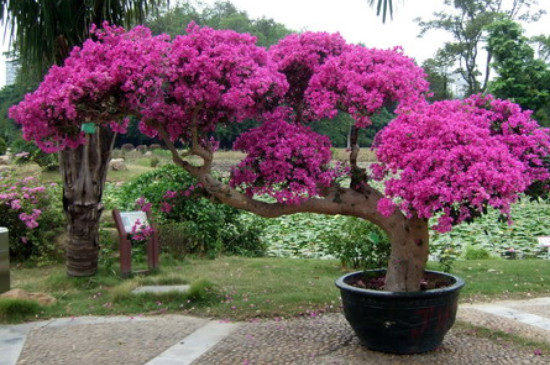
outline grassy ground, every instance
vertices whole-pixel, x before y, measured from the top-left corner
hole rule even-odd
[[[239,320],[282,317],[313,316],[320,312],[340,311],[339,291],[334,287],[334,280],[344,273],[337,261],[270,258],[222,257],[214,260],[190,259],[179,263],[163,256],[160,272],[151,275],[122,279],[116,273],[117,263],[109,270],[103,267],[99,275],[89,278],[67,278],[62,265],[43,268],[17,268],[12,270],[12,287],[34,292],[44,292],[54,296],[58,300],[55,305],[35,311],[31,314],[36,318],[85,315],[150,314],[170,312]],[[474,302],[510,298],[523,298],[550,295],[550,272],[547,261],[533,260],[481,260],[481,261],[457,261],[454,272],[465,279],[467,283],[461,294],[461,302]],[[193,288],[190,294],[138,295],[131,294],[132,289],[141,285],[162,284],[181,284],[190,283]],[[10,318],[0,313],[0,322],[20,321],[26,318]]]

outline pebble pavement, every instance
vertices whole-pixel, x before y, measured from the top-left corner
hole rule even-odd
[[[246,323],[235,323],[176,315],[166,315],[150,317],[86,317],[62,319],[14,326],[0,326],[0,365],[55,365],[60,364],[95,365],[120,364],[177,365],[192,364],[196,365],[309,364],[321,365],[390,364],[394,365],[469,364],[550,364],[550,354],[519,347],[502,340],[490,340],[476,335],[475,330],[464,326],[455,326],[447,335],[442,345],[436,351],[414,355],[394,355],[375,352],[362,348],[342,314],[330,314],[319,317],[277,321],[271,320]],[[550,298],[482,304],[460,304],[456,321],[499,330],[550,344]]]

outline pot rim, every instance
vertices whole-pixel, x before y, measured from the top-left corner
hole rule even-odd
[[[450,278],[455,282],[452,285],[440,288],[422,291],[406,292],[396,292],[370,289],[360,288],[350,285],[345,282],[348,278],[362,274],[365,272],[385,272],[387,269],[373,269],[371,270],[357,271],[346,274],[342,276],[335,281],[335,285],[342,290],[354,292],[360,294],[366,294],[370,296],[384,298],[422,298],[439,296],[445,293],[459,291],[465,284],[464,280],[459,277],[452,274],[438,271],[426,270],[423,272],[427,273],[439,275]]]

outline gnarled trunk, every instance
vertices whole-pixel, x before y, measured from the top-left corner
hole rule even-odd
[[[398,219],[398,223],[393,225],[391,229],[387,231],[391,245],[391,254],[386,275],[385,290],[399,292],[403,292],[416,291],[420,290],[420,284],[428,257],[429,253],[429,239],[428,224],[427,220],[416,218],[407,219],[403,217],[402,219]]]
[[[99,252],[99,222],[103,208],[101,202],[112,149],[117,135],[108,128],[96,127],[95,133],[86,135],[87,143],[75,149],[67,149],[59,152],[60,168],[63,179],[63,203],[64,211],[68,221],[68,229],[69,237],[66,250],[66,257],[67,275],[72,276],[90,276],[97,273]]]

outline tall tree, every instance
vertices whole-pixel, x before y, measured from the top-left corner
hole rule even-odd
[[[525,109],[533,110],[537,119],[544,124],[548,124],[548,116],[545,112],[550,106],[550,68],[543,60],[535,58],[535,52],[529,44],[528,38],[523,35],[523,28],[517,23],[509,19],[504,19],[489,26],[488,48],[493,55],[493,66],[498,75],[489,85],[489,91],[498,97],[510,99],[519,104]]]
[[[12,40],[11,44],[20,57],[23,70],[36,70],[43,74],[53,64],[60,65],[67,58],[72,47],[83,43],[90,35],[89,30],[93,24],[100,25],[105,21],[114,24],[130,24],[143,22],[148,10],[159,2],[155,0],[25,0],[0,0],[0,20],[5,22]],[[111,149],[116,135],[111,129],[101,127],[97,124],[90,124],[90,132],[86,137],[86,143],[74,148],[67,148],[59,152],[60,168],[63,179],[63,206],[68,222],[69,238],[67,244],[67,273],[72,276],[88,276],[97,273],[99,246],[98,224],[103,208],[101,201]]]
[[[518,19],[526,21],[536,21],[544,12],[540,10],[531,12],[532,8],[538,4],[538,0],[515,0],[508,2],[501,0],[444,0],[445,5],[454,9],[433,13],[434,19],[426,21],[420,18],[416,19],[421,28],[420,36],[424,35],[430,30],[442,30],[451,34],[454,40],[444,45],[445,50],[453,55],[457,67],[456,71],[466,83],[465,95],[470,95],[486,91],[490,75],[490,66],[492,55],[490,51],[486,54],[485,60],[481,60],[483,47],[486,36],[486,27],[498,19],[503,14],[512,19]]]
[[[428,99],[432,101],[444,100],[453,98],[453,93],[451,90],[451,85],[453,81],[453,75],[452,67],[454,63],[454,57],[443,49],[440,49],[434,58],[427,59],[423,62],[422,66],[427,75],[427,79],[430,84],[430,90],[433,95]]]

